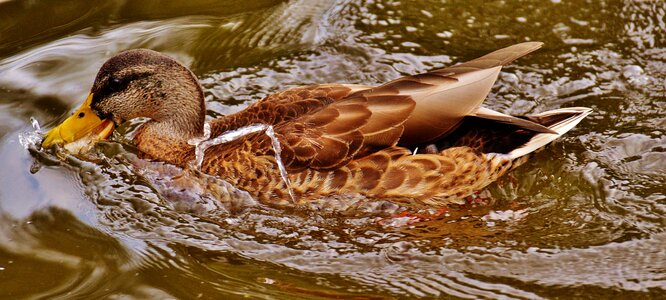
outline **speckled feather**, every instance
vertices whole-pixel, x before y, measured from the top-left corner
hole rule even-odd
[[[229,130],[257,123],[272,125],[281,145],[281,157],[288,173],[297,201],[302,202],[333,194],[357,194],[415,205],[440,206],[458,201],[496,180],[500,176],[526,160],[526,154],[533,152],[575,126],[590,110],[584,108],[547,112],[534,116],[518,117],[501,114],[480,106],[496,80],[502,66],[539,48],[542,43],[531,42],[511,46],[462,64],[412,76],[403,77],[377,87],[337,84],[323,84],[293,88],[271,95],[240,112],[211,122],[213,138]],[[101,70],[95,86],[98,90],[106,90],[114,75],[103,73],[104,69],[119,69],[118,73],[138,80],[128,81],[126,91],[109,90],[107,98],[96,100],[94,108],[123,122],[122,116],[134,116],[131,111],[113,111],[114,107],[138,106],[138,104],[114,104],[125,97],[150,99],[150,103],[183,106],[193,120],[202,120],[203,112],[189,109],[204,106],[200,87],[193,89],[191,83],[179,85],[178,80],[186,81],[193,76],[186,68],[175,65],[159,54],[140,51],[120,53],[116,63],[111,58]],[[270,140],[264,133],[255,133],[231,142],[210,147],[205,152],[202,171],[219,177],[249,192],[261,201],[279,204],[291,204],[286,183],[281,179]],[[186,143],[188,139],[202,135],[203,125],[188,126],[188,130],[171,130],[168,126],[181,126],[167,118],[154,118],[138,130],[134,142],[146,157],[184,166],[194,159],[194,148]],[[159,92],[143,90],[145,86],[153,86],[156,77],[167,90],[179,89],[176,98],[164,92],[164,99],[153,99]],[[137,60],[136,71],[157,70],[155,75],[135,76],[131,66],[118,67],[114,65]],[[146,66],[141,65],[140,55],[161,57],[148,59]],[[169,68],[170,77],[161,76]],[[172,132],[186,132],[181,137]]]
[[[436,140],[455,130],[468,114],[475,111],[485,97],[486,91],[480,96],[473,95],[462,105],[453,101],[445,101],[448,91],[445,87],[459,82],[460,75],[499,66],[538,48],[539,44],[532,43],[497,54],[460,65],[414,76],[404,77],[375,88],[327,84],[294,88],[270,96],[252,105],[244,111],[212,122],[214,137],[228,130],[256,123],[273,124],[281,144],[283,162],[289,172],[293,190],[300,201],[337,193],[358,193],[369,197],[386,198],[413,204],[442,205],[457,201],[494,181],[511,167],[511,159],[495,165],[473,143],[449,147],[436,153],[412,155],[410,148]],[[270,141],[266,135],[258,133],[231,143],[216,146],[207,151],[203,169],[207,173],[223,177],[267,202],[287,204],[286,184],[280,179]],[[411,122],[407,129],[413,134],[405,135],[406,120],[432,118],[432,112],[447,111],[440,115],[437,128],[422,122]],[[421,114],[414,114],[415,107],[434,104],[439,107],[427,109],[420,108]],[[489,90],[496,76],[483,88]],[[439,93],[439,99],[426,99]],[[478,84],[475,79],[470,85]]]

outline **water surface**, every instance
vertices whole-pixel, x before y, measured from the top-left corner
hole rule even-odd
[[[0,193],[0,298],[136,298],[371,298],[582,298],[617,297],[660,298],[666,289],[666,5],[663,1],[418,1],[358,0],[342,1],[195,1],[186,2],[140,1],[0,1]],[[48,128],[65,118],[85,97],[98,68],[109,57],[124,49],[144,47],[167,53],[191,67],[204,85],[209,117],[230,114],[277,90],[305,84],[331,82],[374,84],[466,60],[514,43],[540,40],[546,47],[505,68],[485,105],[508,114],[525,114],[569,106],[590,106],[595,112],[561,139],[482,193],[482,198],[429,221],[418,222],[360,211],[338,211],[319,204],[310,210],[275,209],[258,204],[241,191],[222,184],[217,193],[237,202],[216,203],[214,194],[174,193],[154,178],[151,168],[138,170],[133,148],[125,143],[132,126],[121,129],[109,143],[101,143],[87,159],[27,151],[19,142],[19,134],[31,131],[30,116]]]

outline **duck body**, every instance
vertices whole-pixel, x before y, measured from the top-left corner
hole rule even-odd
[[[418,75],[403,77],[376,87],[344,84],[323,84],[292,88],[266,97],[241,112],[210,121],[212,138],[228,131],[258,123],[272,126],[280,145],[280,156],[290,181],[281,178],[271,138],[260,131],[207,149],[200,169],[249,192],[261,202],[284,205],[302,202],[334,194],[356,194],[419,206],[442,206],[457,202],[488,185],[507,172],[526,161],[528,156],[568,131],[591,112],[588,108],[566,108],[523,117],[510,116],[481,107],[503,66],[539,48],[542,44],[534,42],[513,45],[468,62]],[[185,167],[195,159],[195,148],[187,142],[203,135],[205,108],[203,94],[195,76],[186,68],[168,57],[149,50],[128,50],[112,58],[102,66],[91,91],[90,111],[102,119],[112,120],[116,125],[139,116],[152,119],[137,129],[134,142],[145,157]],[[294,200],[289,195],[290,189],[295,194]]]

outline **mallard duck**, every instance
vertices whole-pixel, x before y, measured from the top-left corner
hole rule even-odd
[[[261,201],[276,204],[294,204],[287,191],[293,190],[295,202],[300,203],[332,194],[350,194],[383,199],[413,205],[436,207],[455,203],[488,185],[510,170],[525,162],[529,155],[570,130],[592,111],[588,108],[578,107],[559,109],[528,116],[511,116],[480,106],[493,86],[503,66],[541,47],[541,42],[527,42],[503,48],[471,61],[421,74],[399,78],[379,86],[340,84],[319,84],[293,88],[268,96],[240,112],[210,121],[211,138],[246,125],[261,123],[272,126],[281,148],[280,155],[289,180],[281,178],[271,141],[267,135],[259,132],[207,148],[200,171],[220,178],[248,192]],[[195,147],[187,141],[204,136],[205,114],[204,94],[196,76],[187,68],[168,56],[146,49],[124,51],[106,61],[99,71],[86,101],[72,116],[46,134],[43,147],[73,143],[85,136],[106,139],[117,125],[138,117],[150,118],[136,132],[133,142],[146,158],[184,167],[195,158]]]

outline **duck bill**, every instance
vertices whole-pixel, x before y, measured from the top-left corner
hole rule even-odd
[[[106,119],[102,120],[92,111],[91,106],[93,95],[91,92],[84,103],[69,117],[59,125],[45,134],[45,138],[42,144],[42,148],[49,148],[57,144],[65,145],[79,140],[84,138],[89,139],[94,142],[107,139],[111,134],[115,127],[114,122]]]

